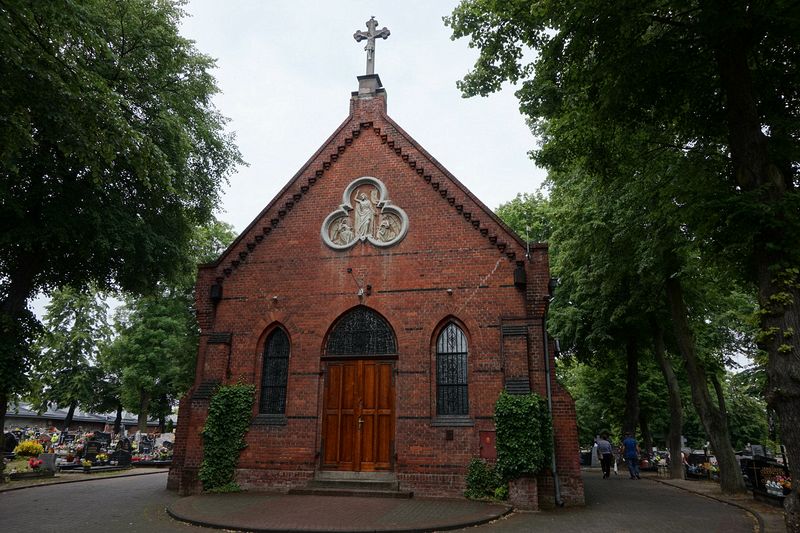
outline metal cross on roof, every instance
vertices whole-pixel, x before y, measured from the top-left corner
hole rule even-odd
[[[373,15],[366,23],[368,30],[367,32],[360,31],[356,31],[353,36],[356,41],[359,42],[366,39],[367,43],[364,50],[367,52],[366,73],[367,75],[374,74],[374,65],[375,39],[378,38],[387,39],[391,32],[385,27],[378,31],[376,31],[378,23]]]

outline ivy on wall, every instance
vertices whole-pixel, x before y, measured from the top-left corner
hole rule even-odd
[[[203,442],[203,459],[199,474],[205,491],[216,492],[229,492],[241,490],[235,482],[235,470],[242,449],[246,447],[245,437],[251,421],[255,389],[254,385],[238,384],[220,386],[211,400],[208,417],[202,432]]]
[[[506,481],[518,478],[524,475],[534,475],[547,468],[552,452],[552,423],[545,399],[534,393],[523,395],[512,395],[503,390],[495,405],[495,413],[497,460],[496,470],[501,479]]]

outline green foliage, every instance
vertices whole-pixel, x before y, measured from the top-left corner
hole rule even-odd
[[[10,0],[0,6],[0,242],[0,402],[23,387],[31,353],[32,321],[25,305],[37,292],[48,294],[54,287],[96,285],[103,289],[119,289],[139,293],[150,291],[164,280],[174,280],[191,267],[190,239],[194,228],[210,220],[226,180],[241,158],[231,135],[225,132],[225,120],[214,107],[212,97],[219,91],[210,73],[215,61],[197,51],[193,43],[180,35],[181,2],[132,0],[122,2],[111,0],[33,2]]]
[[[532,242],[548,242],[551,232],[549,206],[548,201],[540,191],[533,194],[519,193],[512,201],[501,204],[496,210],[496,214],[523,239]]]
[[[38,442],[34,440],[29,440],[19,443],[14,449],[14,454],[25,457],[36,457],[45,452],[42,445]]]
[[[35,408],[43,411],[52,405],[63,407],[74,405],[88,410],[97,405],[98,388],[103,382],[103,371],[98,365],[98,354],[109,341],[111,331],[107,321],[108,306],[104,299],[104,295],[91,287],[76,289],[68,286],[53,292],[44,317],[44,328],[36,343],[39,353],[31,369],[31,388],[29,397]]]
[[[220,387],[212,397],[207,420],[202,432],[204,454],[199,475],[205,491],[228,492],[239,490],[235,480],[235,469],[238,462],[240,452],[246,447],[245,436],[250,425],[255,389],[252,385],[234,384]]]
[[[499,489],[506,485],[502,482],[496,470],[492,465],[481,459],[473,458],[468,465],[466,480],[466,489],[464,493],[465,497],[472,499],[476,499],[495,498]]]
[[[198,340],[198,330],[192,307],[193,302],[190,294],[165,290],[163,293],[137,299],[129,298],[124,305],[117,310],[115,328],[119,334],[103,355],[104,366],[118,368],[123,405],[128,409],[141,415],[148,415],[153,401],[157,401],[164,396],[174,400],[184,393],[192,380]],[[162,405],[163,410],[170,411],[169,405]]]
[[[497,457],[497,474],[502,480],[507,481],[525,475],[535,475],[548,466],[552,453],[552,424],[545,400],[535,393],[524,395],[512,395],[503,390],[495,405],[495,413]]]

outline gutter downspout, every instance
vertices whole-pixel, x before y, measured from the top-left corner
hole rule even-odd
[[[549,342],[546,327],[546,323],[549,307],[549,301],[542,319],[542,329],[544,345],[544,356],[547,400],[549,413],[552,421],[553,417],[551,375],[549,361]],[[561,497],[560,483],[557,471],[555,439],[554,431],[551,431],[551,445],[552,449],[551,460],[551,468],[554,480],[555,502],[558,507],[563,507],[564,503]]]

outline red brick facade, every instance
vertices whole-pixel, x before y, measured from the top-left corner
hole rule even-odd
[[[528,380],[531,389],[545,396],[546,390],[542,320],[548,303],[549,268],[546,245],[532,246],[529,259],[523,243],[487,208],[387,116],[384,93],[353,95],[350,115],[215,264],[201,267],[197,287],[197,311],[202,332],[194,387],[181,402],[175,455],[168,486],[187,494],[201,489],[197,474],[202,457],[201,432],[214,382],[254,382],[259,396],[265,339],[278,326],[289,336],[290,348],[285,415],[279,424],[258,416],[259,405],[253,407],[254,421],[247,436],[248,447],[241,454],[237,479],[244,488],[285,489],[306,484],[322,466],[323,393],[327,375],[325,353],[327,338],[337,319],[356,306],[365,306],[385,319],[395,336],[397,349],[393,370],[394,411],[391,468],[403,488],[419,495],[459,496],[463,491],[467,463],[480,454],[479,431],[493,430],[493,405],[507,380]],[[334,250],[320,238],[324,219],[342,203],[343,192],[357,177],[375,177],[386,186],[392,204],[404,210],[408,218],[408,232],[400,242],[386,248],[360,241],[347,250]],[[462,328],[468,341],[468,416],[457,423],[436,417],[436,340],[440,329],[451,320]],[[570,396],[553,380],[553,405],[559,480],[566,504],[583,504],[574,405]],[[548,474],[539,477],[540,502],[545,506],[553,501],[553,477]]]

